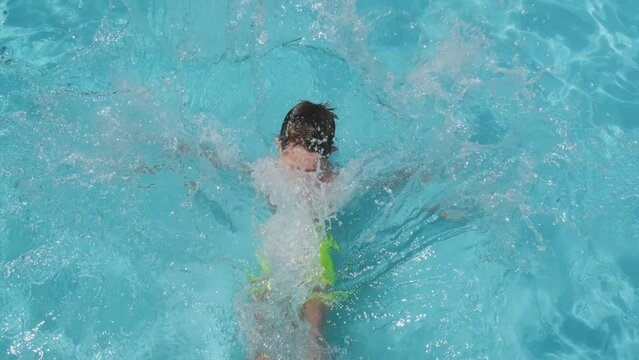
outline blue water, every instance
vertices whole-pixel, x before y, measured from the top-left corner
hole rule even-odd
[[[342,359],[639,359],[639,1],[540,1],[286,1],[0,0],[0,359],[244,359],[248,337],[238,322],[238,295],[247,288],[247,271],[258,269],[256,254],[262,244],[258,230],[272,215],[249,170],[260,159],[276,156],[273,139],[287,110],[301,99],[330,102],[338,115],[335,166],[362,169],[352,182],[356,191],[330,220],[341,249],[334,259],[342,278],[335,286],[352,294],[331,308],[325,330],[332,356]]]

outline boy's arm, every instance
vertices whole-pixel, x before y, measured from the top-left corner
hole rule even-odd
[[[421,184],[426,184],[432,180],[432,175],[429,173],[418,167],[406,167],[392,173],[389,177],[376,181],[368,186],[381,188],[386,192],[391,192],[400,189],[413,179]],[[468,210],[457,208],[450,208],[446,207],[442,210],[440,203],[437,203],[429,208],[434,212],[439,212],[441,219],[454,222],[463,222],[467,220],[468,216]]]

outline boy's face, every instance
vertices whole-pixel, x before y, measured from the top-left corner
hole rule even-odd
[[[319,154],[308,150],[301,145],[291,144],[287,146],[283,151],[281,145],[277,138],[276,141],[281,161],[286,165],[291,168],[307,172],[311,172],[320,169],[324,169],[326,166],[326,159]]]
[[[322,156],[317,153],[309,151],[302,146],[298,145],[289,145],[282,151],[280,151],[280,159],[288,166],[295,169],[308,172],[316,171],[322,160]]]

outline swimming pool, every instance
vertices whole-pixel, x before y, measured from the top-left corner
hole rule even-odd
[[[245,335],[238,324],[238,295],[247,286],[247,272],[258,268],[256,253],[261,243],[258,230],[272,215],[247,168],[276,153],[273,140],[288,109],[301,99],[330,102],[338,115],[335,163],[352,174],[354,192],[331,220],[333,233],[342,248],[334,260],[341,277],[335,287],[351,295],[332,307],[325,332],[337,359],[593,358],[630,360],[639,356],[639,74],[639,3],[634,1],[329,1],[164,1],[118,0],[72,1],[0,0],[0,352],[7,359],[242,359],[245,355]]]

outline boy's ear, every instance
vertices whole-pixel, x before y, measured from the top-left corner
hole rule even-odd
[[[275,139],[275,141],[278,152],[281,152],[281,142],[279,136],[276,136]]]

